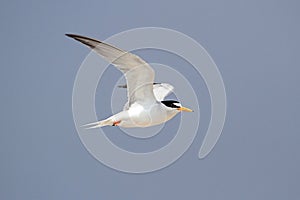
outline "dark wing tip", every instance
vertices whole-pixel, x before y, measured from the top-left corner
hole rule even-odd
[[[78,38],[82,38],[84,37],[79,35],[67,33],[66,32],[65,36],[70,37],[74,39]]]
[[[69,33],[65,34],[65,35],[74,39],[90,47],[90,48],[94,48],[98,45],[96,44],[103,43],[95,39],[79,35],[75,34],[70,34]]]
[[[65,34],[66,36],[76,40],[79,41],[80,41],[81,38],[84,39],[84,36],[77,35],[75,34],[70,34],[69,33]]]
[[[102,43],[101,41],[91,38],[80,35],[67,33],[65,35],[72,38],[76,40],[80,40],[78,41],[82,40],[86,40],[95,42]]]
[[[118,88],[127,88],[127,84],[123,85],[118,85]]]

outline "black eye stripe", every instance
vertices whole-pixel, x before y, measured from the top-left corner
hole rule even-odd
[[[181,107],[174,104],[175,103],[180,103],[178,101],[172,100],[167,100],[165,101],[161,101],[161,104],[162,102],[165,106],[173,108],[179,108]]]

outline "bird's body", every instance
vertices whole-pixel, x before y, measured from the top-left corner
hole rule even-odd
[[[168,121],[181,111],[187,111],[191,112],[192,110],[181,106],[181,105],[178,101],[170,100],[164,100],[165,97],[172,92],[174,88],[172,85],[165,83],[154,83],[154,71],[151,66],[139,57],[131,53],[122,50],[105,43],[87,37],[71,34],[65,34],[68,36],[87,45],[109,62],[116,66],[120,71],[124,73],[127,83],[127,85],[120,87],[127,88],[128,102],[124,105],[124,110],[104,120],[84,125],[90,128],[94,128],[106,126],[138,127],[145,127],[157,125]]]
[[[95,125],[112,125],[110,126],[117,125],[123,127],[131,128],[132,127],[145,127],[157,125],[163,123],[167,121],[176,115],[179,112],[173,110],[167,111],[162,107],[163,105],[159,102],[156,103],[151,105],[152,106],[147,106],[139,104],[140,103],[135,103],[127,110],[122,111],[104,120],[90,124],[88,124],[92,126]]]

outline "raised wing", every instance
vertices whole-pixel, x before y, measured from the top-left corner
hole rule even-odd
[[[173,86],[167,83],[153,83],[153,92],[155,97],[157,101],[163,101],[167,95],[168,96],[171,93],[173,92],[174,88]],[[129,108],[128,102],[127,102],[124,107],[123,109],[126,110]],[[127,88],[127,85],[120,85],[117,87],[122,88]]]
[[[121,71],[124,73],[128,86],[127,91],[128,99],[128,103],[129,107],[133,102],[147,103],[151,103],[156,101],[153,91],[153,85],[155,73],[148,63],[136,55],[122,50],[110,45],[100,41],[86,37],[78,35],[70,34],[66,34],[66,36],[70,37],[88,46],[101,56],[106,60],[114,65]]]
[[[163,101],[167,95],[168,96],[171,93],[173,92],[174,88],[173,86],[167,83],[156,83],[153,85],[153,89],[154,95],[158,101]]]

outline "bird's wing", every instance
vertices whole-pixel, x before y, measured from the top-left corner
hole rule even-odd
[[[168,95],[173,92],[174,88],[173,86],[167,83],[155,83],[153,86],[153,91],[155,96],[158,101],[163,101],[167,95]]]
[[[88,46],[101,56],[106,60],[116,66],[120,71],[124,73],[128,86],[127,90],[128,100],[128,107],[134,102],[147,103],[152,103],[156,101],[153,91],[153,85],[155,73],[151,66],[138,56],[115,47],[100,41],[86,37],[72,34],[66,34],[66,36],[70,37]]]
[[[157,101],[163,101],[167,95],[168,96],[171,93],[173,92],[174,88],[173,86],[167,83],[153,83],[153,92],[155,97]],[[124,105],[123,110],[128,110],[129,108],[129,104],[128,102]],[[117,87],[122,88],[127,88],[127,87],[126,83],[125,85],[120,85]]]

